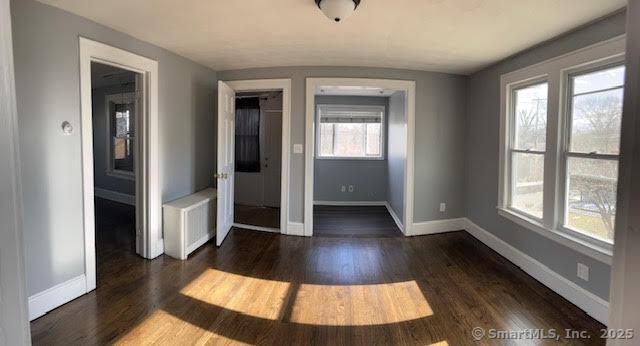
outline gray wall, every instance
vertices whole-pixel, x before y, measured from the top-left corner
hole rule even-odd
[[[94,165],[94,187],[131,195],[135,195],[135,180],[118,177],[107,174],[107,149],[109,144],[107,136],[108,117],[106,108],[105,99],[107,95],[130,92],[135,92],[135,85],[131,84],[124,87],[119,85],[113,86],[107,86],[95,89],[92,89],[93,131]]]
[[[387,201],[400,220],[404,223],[404,197],[405,167],[407,154],[406,149],[406,130],[407,120],[405,110],[405,92],[396,92],[389,98],[388,113],[388,146],[387,171]]]
[[[314,159],[314,200],[319,201],[386,201],[387,196],[386,147],[387,139],[385,139],[385,160],[359,160],[337,159]],[[385,107],[384,124],[385,128],[384,133],[388,139],[386,122],[388,115],[387,107],[388,97],[340,96],[315,96],[316,104],[361,105],[377,105]],[[341,185],[354,185],[354,192],[341,192]]]
[[[617,14],[589,26],[528,50],[476,73],[469,77],[467,99],[466,140],[465,149],[466,165],[465,192],[467,217],[477,224],[550,268],[570,280],[603,298],[608,300],[610,270],[609,266],[570,249],[534,232],[523,228],[498,215],[496,211],[498,193],[500,92],[499,87],[499,79],[502,74],[543,61],[621,34],[625,33],[625,21],[624,14]],[[584,282],[576,277],[577,261],[587,264],[590,268],[590,282]]]
[[[222,81],[269,78],[290,78],[292,82],[292,94],[291,145],[305,143],[305,78],[310,77],[383,78],[416,81],[416,140],[415,175],[415,205],[414,210],[415,222],[460,217],[464,216],[463,184],[464,178],[464,132],[466,77],[441,73],[394,69],[351,67],[283,67],[236,70],[218,72],[218,78]],[[292,154],[290,165],[290,221],[303,222],[304,167],[304,154]],[[448,206],[446,213],[439,213],[439,202],[446,202]]]
[[[84,273],[84,246],[82,208],[79,67],[78,37],[82,36],[99,41],[157,60],[159,65],[160,169],[163,201],[167,201],[209,186],[214,173],[215,149],[214,97],[216,76],[215,72],[169,52],[74,15],[31,0],[12,1],[15,65],[24,194],[24,208],[25,216],[24,233],[26,248],[26,268],[30,295],[40,292]],[[74,133],[69,136],[63,136],[59,125],[66,120],[74,126]]]

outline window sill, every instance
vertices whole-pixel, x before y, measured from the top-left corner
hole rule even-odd
[[[565,232],[548,228],[539,222],[517,213],[509,209],[502,207],[498,207],[498,214],[521,226],[533,231],[545,237],[574,250],[606,264],[611,265],[612,261],[612,251],[608,249],[591,243]]]

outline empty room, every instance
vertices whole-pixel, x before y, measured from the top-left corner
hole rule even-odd
[[[0,227],[0,345],[210,344],[311,345],[535,345],[539,344],[640,345],[640,125],[640,2],[636,0],[552,0],[530,1],[487,0],[395,1],[364,0],[182,1],[158,0],[0,0],[0,158]]]

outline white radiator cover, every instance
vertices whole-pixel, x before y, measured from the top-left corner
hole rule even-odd
[[[163,207],[164,245],[165,253],[172,257],[183,260],[187,259],[188,255],[204,244],[215,236],[216,219],[216,190],[211,188],[200,191],[188,196],[166,203]]]

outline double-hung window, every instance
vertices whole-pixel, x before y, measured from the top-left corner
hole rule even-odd
[[[569,93],[567,111],[566,144],[564,152],[565,184],[563,226],[573,231],[607,242],[613,242],[616,201],[622,108],[625,69],[623,65],[599,67],[594,70],[569,75],[568,81]]]
[[[624,83],[624,37],[614,39],[525,68],[501,76],[501,115],[500,178],[498,202],[499,214],[521,225],[597,259],[609,262],[614,236],[620,138]]]
[[[318,123],[317,127],[317,157],[327,159],[384,159],[384,141],[385,131],[384,120],[385,106],[351,105],[341,105],[319,104],[317,108]]]
[[[512,91],[512,107],[510,139],[510,186],[509,207],[519,211],[537,219],[543,219],[543,201],[544,165],[546,142],[547,104],[548,85],[545,81],[516,87]]]

